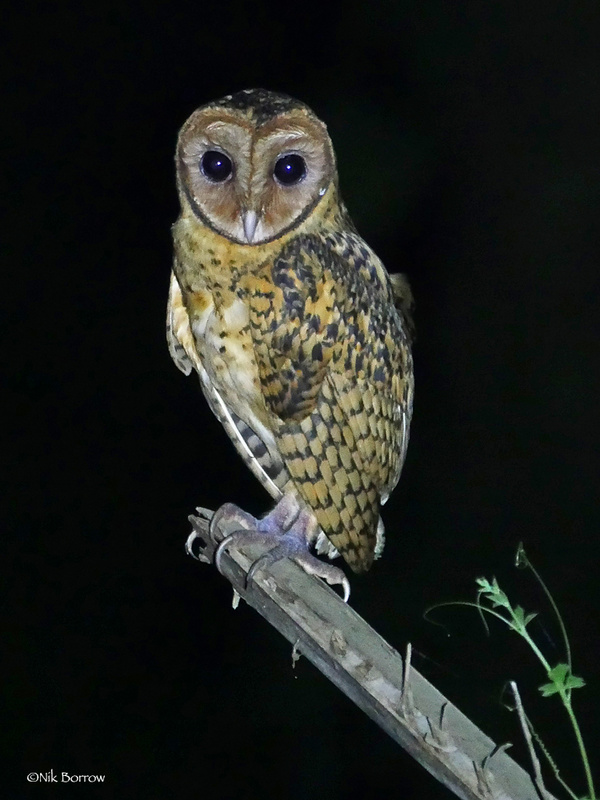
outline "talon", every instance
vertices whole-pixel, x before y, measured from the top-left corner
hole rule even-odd
[[[185,550],[186,554],[203,563],[211,563],[210,554],[212,550],[207,541],[207,530],[206,519],[203,517],[197,517],[189,514],[188,519],[192,526],[192,531],[189,535],[185,543]],[[197,554],[194,550],[194,544],[196,540],[200,540],[200,547]]]
[[[342,585],[344,591],[343,600],[347,604],[349,599],[350,593],[350,585],[348,580],[344,575],[344,578],[341,584],[341,587]]]
[[[195,540],[199,538],[199,536],[195,530],[192,530],[187,539],[185,543],[185,550],[186,554],[193,557],[194,559],[199,560],[197,556],[193,550],[193,544]],[[193,523],[193,517],[189,515],[188,520]]]
[[[217,569],[220,574],[224,574],[221,565],[222,554],[231,543],[233,538],[237,532],[235,532],[221,540],[215,552],[214,559],[214,563]]]
[[[346,576],[341,569],[329,564],[323,563],[309,554],[304,554],[300,560],[299,558],[293,559],[308,573],[320,578],[330,586],[338,585],[342,587],[343,591],[343,601],[347,604],[350,594],[350,584]]]
[[[269,553],[268,553],[255,560],[247,574],[246,579],[246,589],[254,581],[256,573],[260,570],[269,565],[272,562],[269,558]]]
[[[220,573],[223,574],[221,566],[222,556],[226,549],[231,545],[239,542],[243,544],[258,543],[265,543],[265,536],[257,530],[239,529],[231,533],[220,542],[215,552],[214,563]]]

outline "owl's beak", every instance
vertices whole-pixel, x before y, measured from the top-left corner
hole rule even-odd
[[[248,243],[252,243],[255,234],[258,221],[258,214],[253,210],[248,210],[243,215],[243,227],[245,236]]]

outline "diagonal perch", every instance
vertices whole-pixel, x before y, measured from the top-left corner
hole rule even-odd
[[[289,560],[277,562],[266,572],[259,572],[252,583],[246,587],[246,576],[252,564],[265,550],[262,545],[233,546],[221,555],[221,570],[234,588],[234,592],[256,610],[294,646],[294,655],[302,654],[436,778],[457,796],[466,800],[537,800],[539,795],[529,774],[478,728],[410,665],[410,645],[405,659],[386,642],[331,589]],[[198,508],[200,516],[189,518],[195,530],[186,543],[187,552],[210,564],[219,541],[232,531],[226,530],[208,532],[212,511]],[[193,553],[200,543],[200,552]]]

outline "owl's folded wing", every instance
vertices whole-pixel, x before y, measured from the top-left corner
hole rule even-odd
[[[250,298],[250,323],[265,402],[276,418],[276,437],[283,461],[300,494],[313,510],[324,532],[356,572],[368,569],[377,551],[380,499],[386,499],[398,479],[405,450],[412,403],[412,368],[406,334],[394,305],[389,285],[383,285],[367,263],[362,270],[349,249],[344,258],[321,238],[305,236],[294,241],[271,266],[271,292],[265,290],[266,283],[258,282]]]

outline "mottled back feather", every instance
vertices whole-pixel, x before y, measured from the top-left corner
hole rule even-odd
[[[381,496],[387,496],[399,478],[408,427],[403,418],[410,419],[412,396],[412,366],[406,343],[406,333],[393,303],[392,289],[370,250],[354,234],[333,234],[329,237],[299,236],[264,271],[250,296],[250,323],[264,399],[277,419],[275,435],[286,467],[303,499],[312,507],[322,529],[356,572],[368,569],[374,557]],[[265,294],[262,288],[266,283],[276,288]]]

